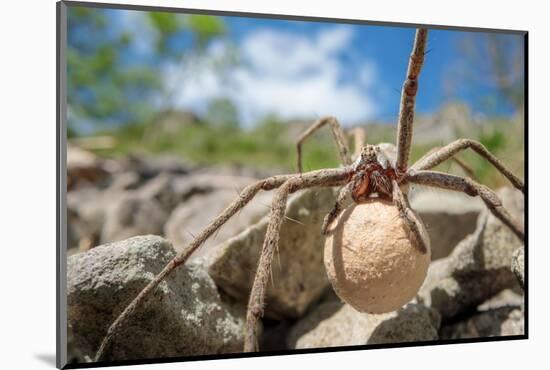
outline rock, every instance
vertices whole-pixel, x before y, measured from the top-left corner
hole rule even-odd
[[[291,330],[287,339],[288,348],[322,348],[326,347],[390,343],[396,343],[437,340],[440,321],[439,315],[433,310],[419,304],[411,303],[396,311],[383,314],[367,314],[358,312],[348,305],[335,302],[327,302],[319,305],[310,313],[296,324]]]
[[[191,166],[178,157],[167,155],[159,155],[153,156],[137,154],[133,154],[120,162],[121,170],[137,173],[142,181],[146,181],[155,177],[162,173],[167,173],[173,175],[182,175],[189,174],[192,170]]]
[[[291,328],[289,321],[285,320],[274,320],[264,319],[262,323],[263,325],[263,330],[259,340],[259,347],[260,351],[273,351],[286,350],[286,338]]]
[[[273,284],[269,285],[267,292],[266,316],[301,317],[310,304],[320,298],[328,283],[323,263],[323,248],[325,239],[320,230],[324,216],[329,212],[335,201],[335,194],[333,189],[322,188],[305,190],[293,195],[289,200],[285,220],[282,226],[278,248],[275,252],[272,268]],[[256,270],[269,218],[265,217],[259,222],[215,248],[209,259],[209,273],[220,288],[239,301],[246,305]]]
[[[181,250],[198,234],[233,201],[238,197],[238,191],[231,189],[216,190],[203,195],[196,195],[187,201],[179,205],[171,214],[164,227],[164,233],[167,238],[172,241],[176,250]],[[269,210],[272,194],[263,192],[259,194],[244,208],[230,219],[192,255],[191,260],[208,255],[220,242],[227,240],[261,219]]]
[[[507,227],[487,211],[483,211],[479,216],[475,232],[460,242],[448,257],[432,262],[428,271],[428,275],[419,293],[420,299],[428,306],[436,309],[441,313],[443,320],[448,320],[460,313],[472,309],[504,289],[517,287],[517,281],[510,269],[510,263],[513,251],[523,244]],[[523,220],[523,211],[519,205],[524,196],[518,191],[506,189],[499,192],[505,207],[519,220]]]
[[[144,184],[138,191],[140,198],[145,199],[149,199],[157,201],[160,206],[167,212],[169,212],[179,203],[180,199],[179,194],[176,193],[174,185],[174,176],[163,172],[158,175]]]
[[[431,240],[432,256],[432,260],[440,259],[448,256],[456,245],[468,235],[475,231],[477,219],[480,213],[484,208],[483,202],[478,198],[474,198],[458,192],[443,191],[435,189],[423,189],[420,191],[411,193],[411,206],[418,214],[426,226]]]
[[[171,274],[136,312],[128,325],[123,326],[116,336],[108,360],[139,359],[234,352],[242,351],[244,327],[244,307],[230,306],[223,303],[214,283],[202,266],[191,264],[180,267]],[[157,273],[176,255],[172,245],[161,237],[148,235],[130,239],[97,247],[85,253],[81,253],[68,258],[67,288],[68,322],[71,327],[75,344],[83,355],[93,357],[109,326],[126,306]]]
[[[67,145],[67,188],[70,190],[82,184],[93,184],[101,181],[108,177],[109,173],[103,160],[102,160],[93,153],[71,145]]]
[[[520,335],[524,335],[524,315],[522,310],[518,307],[500,307],[476,314],[466,320],[450,325],[442,327],[440,333],[442,339],[453,339],[474,338],[499,336]]]
[[[524,299],[523,295],[519,294],[511,289],[505,289],[493,297],[484,302],[477,307],[477,311],[486,311],[491,309],[495,309],[503,307],[520,307],[524,305]]]
[[[518,280],[518,281],[522,288],[524,287],[524,270],[525,266],[524,255],[524,247],[520,247],[513,253],[512,258],[511,268],[513,272],[516,276]]]
[[[129,171],[123,172],[117,172],[112,174],[111,182],[110,182],[108,190],[112,192],[117,192],[121,191],[134,189],[138,188],[141,184],[141,180],[137,172]]]
[[[70,363],[75,363],[92,362],[92,358],[83,354],[80,350],[75,343],[74,336],[72,332],[72,327],[69,325],[67,325],[67,363],[72,364]]]
[[[188,200],[190,198],[195,195],[200,195],[212,192],[218,190],[229,190],[233,192],[233,196],[236,197],[241,189],[257,181],[256,177],[238,176],[228,174],[212,173],[201,173],[197,171],[199,173],[187,176],[179,176],[174,179],[174,190],[178,198],[182,201]]]
[[[121,240],[138,235],[153,234],[162,234],[163,226],[168,217],[168,213],[164,210],[158,202],[154,200],[141,198],[139,194],[133,193],[126,193],[107,208],[104,226],[102,230],[100,239],[102,243],[106,243]]]
[[[71,237],[68,241],[68,248],[78,248],[82,250],[86,250],[98,244],[100,237],[101,231],[105,222],[107,208],[119,199],[123,193],[119,191],[105,191],[92,187],[81,187],[67,193],[67,223],[68,230],[71,230]]]
[[[177,196],[173,188],[172,180],[172,176],[162,173],[150,180],[141,187],[137,189],[120,193],[119,197],[107,206],[104,225],[101,232],[101,242],[104,243],[125,239],[136,235],[155,234],[162,234],[164,226],[173,207],[177,204],[178,200]]]

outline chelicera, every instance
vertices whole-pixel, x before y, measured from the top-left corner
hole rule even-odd
[[[394,203],[404,224],[408,229],[412,244],[422,253],[427,253],[429,241],[425,239],[420,221],[409,205],[407,191],[409,184],[417,184],[466,193],[471,196],[479,196],[491,212],[506,225],[520,240],[524,238],[523,225],[514,220],[503,206],[497,195],[490,189],[471,178],[458,176],[431,170],[448,159],[461,163],[455,154],[469,148],[488,161],[518,189],[524,191],[523,181],[515,175],[480,143],[469,139],[460,139],[440,148],[434,148],[414,164],[409,164],[413,127],[415,100],[419,84],[419,76],[424,61],[428,30],[421,28],[416,31],[415,38],[401,95],[396,144],[365,145],[364,134],[360,129],[355,131],[355,162],[351,158],[346,136],[335,117],[323,117],[301,135],[297,142],[298,173],[268,177],[244,188],[236,199],[216,218],[153,279],[143,289],[110,326],[96,356],[95,361],[107,359],[119,327],[131,319],[132,315],[164,278],[187,260],[192,253],[223,224],[243,207],[260,191],[277,189],[272,202],[267,230],[248,303],[244,351],[258,351],[258,323],[264,312],[266,290],[269,282],[273,255],[276,248],[289,194],[303,189],[315,187],[341,187],[334,207],[324,220],[322,232],[329,235],[331,226],[343,209],[349,196],[357,203],[376,197]],[[324,169],[302,173],[301,152],[303,142],[322,126],[329,126],[332,131],[343,167],[331,169]]]

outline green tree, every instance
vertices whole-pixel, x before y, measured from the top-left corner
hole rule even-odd
[[[166,97],[167,93],[159,72],[166,63],[174,63],[185,55],[199,54],[214,39],[223,36],[225,28],[222,18],[217,17],[156,12],[147,12],[143,18],[154,34],[152,55],[141,56],[136,49],[136,40],[142,36],[141,30],[130,31],[117,29],[117,24],[120,20],[121,12],[134,12],[126,10],[113,10],[70,6],[68,10],[68,48],[67,53],[69,124],[72,134],[96,129],[100,126],[108,126],[133,122],[148,122],[153,118],[158,108],[158,101]],[[190,44],[178,42],[179,38],[189,37]]]

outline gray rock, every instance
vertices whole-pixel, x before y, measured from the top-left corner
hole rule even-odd
[[[349,305],[333,301],[323,303],[318,306],[292,328],[287,339],[288,348],[321,348],[325,347],[406,342],[437,340],[440,323],[440,318],[437,312],[419,304],[411,303],[396,311],[384,314],[367,314],[356,311]]]
[[[517,281],[510,269],[510,263],[513,251],[523,243],[502,223],[487,211],[483,211],[479,216],[475,232],[460,242],[448,257],[435,261],[431,264],[425,281],[419,292],[420,299],[427,305],[436,309],[441,313],[443,320],[449,319],[464,311],[470,310],[504,289],[517,287]],[[523,196],[519,191],[504,189],[499,192],[504,205],[508,208],[511,214],[519,220],[523,220],[523,211],[521,207]]]
[[[137,154],[134,154],[122,160],[119,165],[120,168],[125,171],[136,172],[139,176],[141,180],[148,180],[153,178],[162,173],[168,173],[174,175],[184,175],[190,173],[192,169],[190,165],[186,163],[179,157],[167,155],[159,155],[153,156]]]
[[[138,188],[141,184],[141,180],[137,172],[127,171],[122,172],[117,172],[112,174],[111,181],[109,185],[108,190],[112,192],[117,192],[134,189]]]
[[[71,145],[67,145],[67,188],[70,190],[82,185],[95,184],[107,178],[109,174],[106,161],[102,160],[93,153]]]
[[[524,305],[524,296],[518,293],[511,289],[505,289],[493,297],[484,302],[477,307],[477,311],[486,311],[491,309],[495,309],[503,307],[520,307]]]
[[[187,176],[179,176],[174,179],[173,189],[179,200],[184,201],[195,195],[201,195],[218,190],[232,190],[235,197],[241,189],[257,181],[256,177],[242,176],[238,176],[230,174],[205,172],[207,173],[201,173],[199,169],[197,172]]]
[[[67,218],[68,228],[71,232],[71,237],[68,241],[68,248],[77,248],[83,251],[97,245],[99,241],[102,228],[105,222],[107,208],[119,199],[123,193],[119,191],[105,191],[92,187],[84,187],[73,190],[67,193]]]
[[[524,335],[524,316],[522,308],[506,306],[488,310],[477,314],[465,320],[451,325],[447,325],[441,328],[440,334],[442,339],[454,339],[473,338],[516,335]]]
[[[171,175],[168,173],[161,173],[145,183],[137,192],[140,198],[150,200],[155,200],[167,212],[169,212],[177,205],[180,200],[179,194],[176,193],[174,183],[175,176]]]
[[[101,232],[100,243],[105,243],[123,240],[127,238],[139,235],[152,234],[162,234],[163,226],[169,215],[155,199],[142,199],[139,194],[133,192],[123,193],[121,197],[108,206],[105,217],[105,222]]]
[[[244,327],[244,307],[228,306],[222,302],[215,285],[203,268],[195,263],[178,268],[170,275],[135,313],[130,323],[122,327],[117,335],[110,355],[109,360],[135,359],[234,352],[242,350]],[[175,255],[174,249],[165,239],[155,236],[140,236],[116,243],[100,246],[69,258],[67,282],[68,322],[72,330],[75,345],[84,356],[93,357],[109,326],[117,316],[141,290]]]
[[[121,240],[134,236],[149,234],[162,234],[164,226],[172,209],[178,203],[178,198],[173,187],[173,176],[169,175],[165,173],[161,173],[137,189],[123,192],[106,207],[105,214],[105,219],[101,233],[101,242],[104,243]]]
[[[172,241],[176,250],[181,250],[198,234],[233,201],[238,197],[238,192],[233,189],[221,189],[202,195],[196,195],[174,209],[164,227],[164,233],[167,238]],[[191,259],[207,256],[218,244],[236,235],[262,218],[269,210],[272,193],[260,193],[245,207],[231,218],[193,254]]]
[[[335,200],[333,189],[311,189],[294,194],[288,202],[286,218],[282,226],[278,249],[275,254],[272,266],[273,283],[268,286],[267,295],[266,316],[301,317],[311,303],[319,299],[328,283],[323,261],[324,237],[320,231],[323,218],[331,209]],[[241,302],[247,302],[255,273],[269,218],[265,217],[259,222],[214,249],[209,261],[209,272],[219,287]]]
[[[448,256],[457,244],[467,236],[475,231],[478,216],[484,208],[483,202],[478,198],[474,198],[461,193],[456,192],[442,191],[434,189],[422,189],[422,191],[412,192],[411,203],[412,208],[417,212],[423,221],[427,228],[431,243],[432,260],[440,259]]]
[[[522,288],[524,287],[524,270],[525,266],[524,255],[524,247],[520,247],[513,253],[511,267],[512,270],[516,276]]]

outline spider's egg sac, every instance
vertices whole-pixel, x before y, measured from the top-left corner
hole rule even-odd
[[[370,200],[364,203],[352,205],[345,210],[335,222],[334,229],[326,239],[324,253],[324,260],[328,277],[337,295],[359,312],[382,313],[396,310],[413,299],[425,279],[431,256],[427,232],[423,224],[421,231],[428,246],[428,252],[424,254],[414,246],[408,230],[402,220],[396,207],[390,202],[378,200]]]

